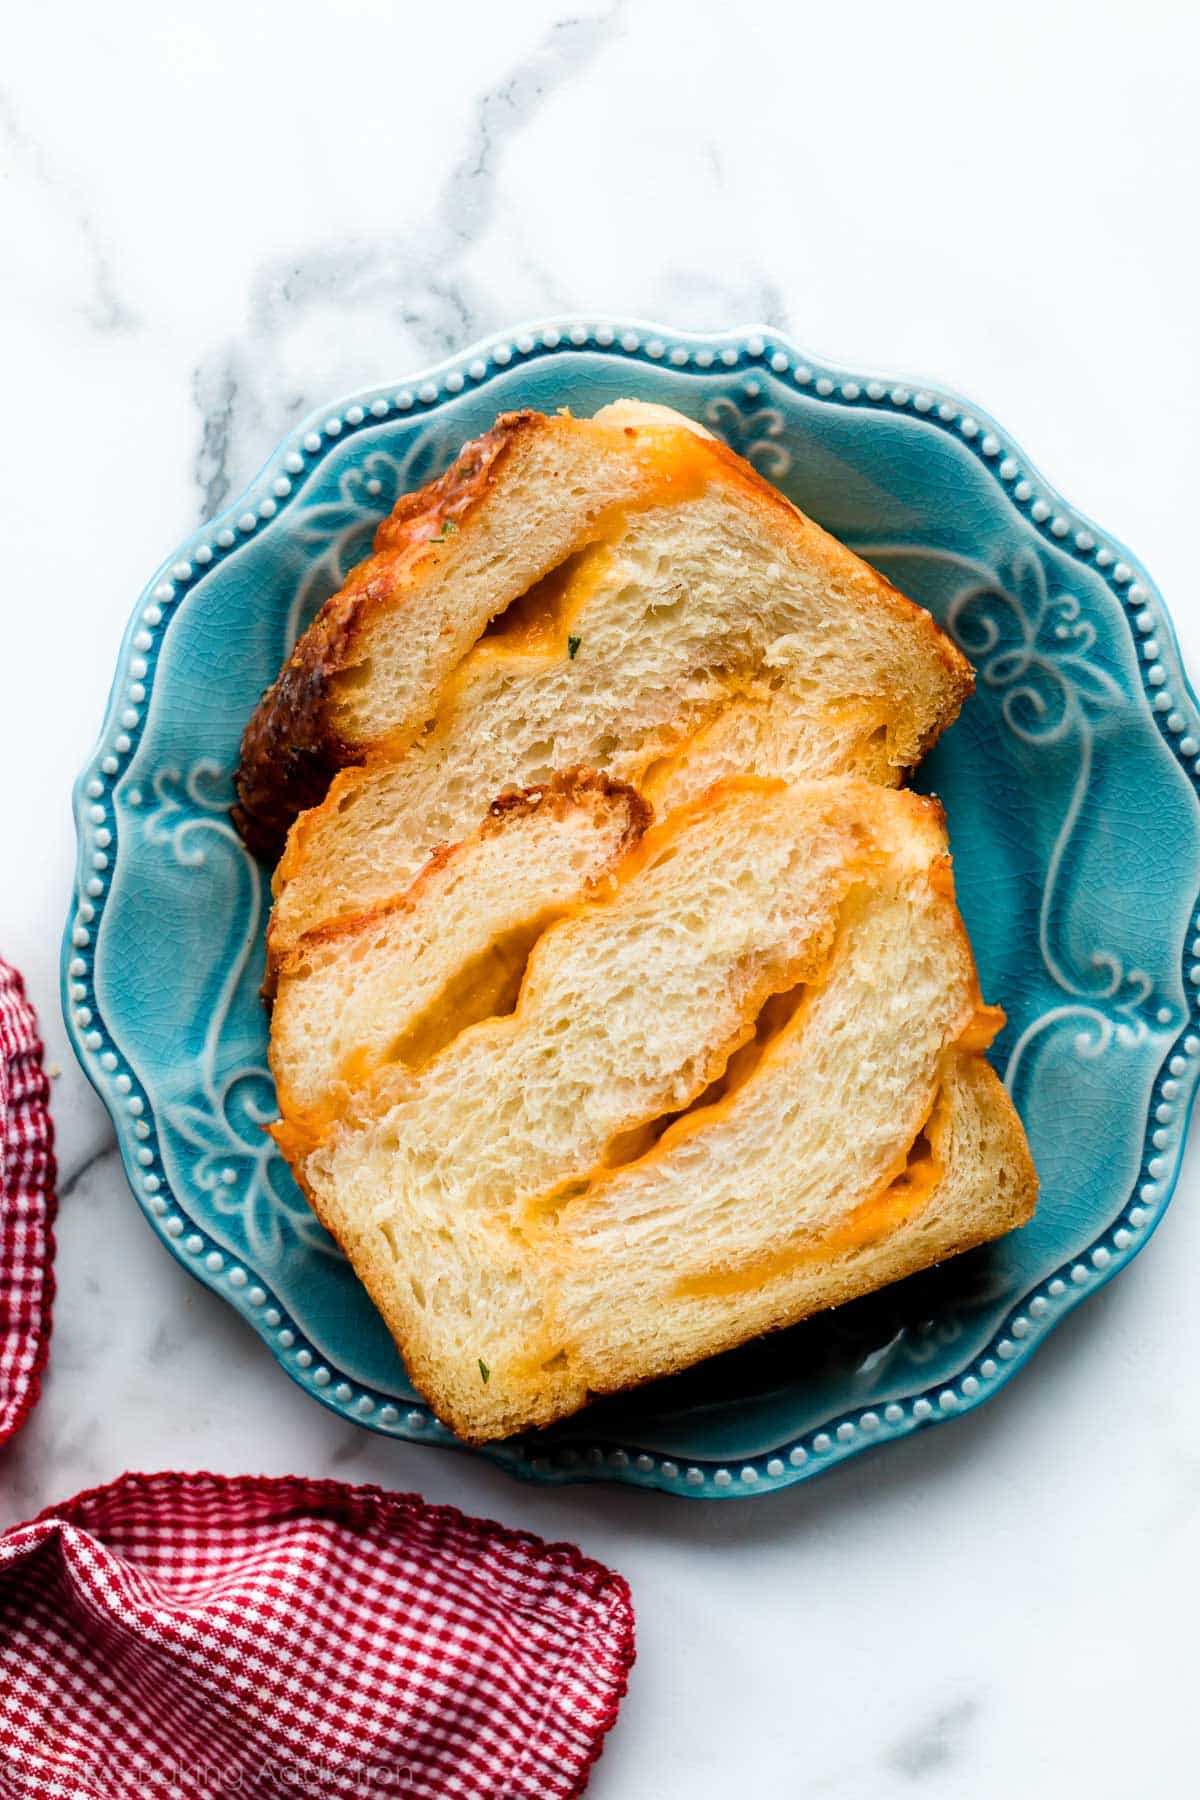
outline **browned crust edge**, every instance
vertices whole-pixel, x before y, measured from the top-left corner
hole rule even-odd
[[[507,819],[544,810],[560,813],[573,806],[583,807],[595,799],[622,805],[627,817],[620,843],[620,855],[640,840],[654,818],[652,808],[636,788],[596,770],[580,767],[557,773],[548,781],[504,794],[491,802],[486,816],[475,837],[485,838],[500,830]],[[416,905],[431,876],[453,859],[473,838],[437,847],[407,889],[356,913],[341,915],[304,931],[280,962],[278,975],[282,980],[303,956],[305,948],[353,936],[365,927]]]
[[[375,533],[373,554],[353,570],[341,590],[330,598],[299,640],[275,682],[265,692],[244,731],[235,781],[237,800],[230,816],[248,848],[264,860],[275,861],[282,851],[289,827],[300,812],[321,802],[337,769],[363,761],[365,748],[345,742],[332,726],[328,702],[333,678],[352,663],[355,641],[365,609],[396,602],[415,574],[414,552],[440,534],[446,521],[460,522],[495,482],[499,466],[520,436],[543,424],[542,415],[526,411],[501,415],[489,432],[466,444],[447,473],[414,493],[402,496]]]
[[[861,585],[866,578],[876,602],[890,608],[920,632],[946,672],[948,680],[943,706],[919,745],[918,762],[957,717],[965,701],[975,690],[975,673],[971,663],[925,607],[910,599],[878,570],[796,506],[745,459],[716,439],[710,441],[715,462],[757,502],[762,513],[795,532],[798,524],[803,539],[819,541],[829,564],[845,576],[849,585]]]
[[[248,848],[263,860],[277,861],[295,817],[322,801],[337,770],[366,761],[371,746],[347,743],[333,727],[329,703],[333,679],[353,663],[355,643],[369,616],[400,604],[414,589],[424,558],[415,553],[439,535],[447,519],[459,524],[496,485],[504,461],[522,437],[566,423],[529,410],[501,415],[489,432],[466,444],[446,474],[400,500],[376,531],[373,554],[353,570],[341,590],[327,601],[256,708],[243,734],[232,819]],[[737,484],[770,520],[819,543],[824,555],[853,585],[868,579],[877,600],[904,615],[921,633],[949,676],[944,706],[918,749],[921,755],[955,717],[975,684],[971,666],[927,611],[901,593],[886,578],[806,516],[741,457],[714,438],[696,438],[723,477]]]

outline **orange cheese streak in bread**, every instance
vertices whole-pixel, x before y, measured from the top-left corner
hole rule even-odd
[[[648,830],[590,895],[544,914],[530,923],[526,944],[518,950],[516,931],[488,947],[461,972],[462,988],[456,978],[397,1041],[392,1050],[395,1058],[418,1068],[463,1031],[493,1015],[490,1001],[505,1002],[505,1019],[516,1028],[524,994],[524,980],[515,996],[500,993],[516,973],[523,973],[544,931],[557,922],[574,919],[604,904],[626,882],[667,846],[695,814],[706,810],[721,792],[742,791],[768,794],[782,790],[788,784],[771,778],[740,776],[729,778]],[[391,1058],[381,1063],[362,1048],[350,1052],[340,1072],[345,1087],[333,1090],[320,1104],[304,1109],[289,1107],[286,1094],[279,1094],[284,1118],[268,1129],[287,1157],[309,1154],[350,1111],[355,1093],[370,1089],[377,1079],[386,1077]]]
[[[940,1094],[916,1142],[926,1139],[922,1155],[908,1155],[901,1168],[890,1173],[884,1185],[827,1230],[796,1243],[773,1247],[736,1267],[681,1278],[673,1290],[677,1297],[697,1298],[737,1294],[751,1290],[816,1260],[839,1256],[866,1247],[895,1231],[918,1213],[932,1195],[945,1170],[938,1150],[945,1127],[946,1105]],[[963,1053],[983,1055],[1007,1020],[1001,1007],[981,1003],[953,1047]]]
[[[789,1274],[808,1263],[829,1259],[867,1247],[892,1233],[919,1211],[941,1179],[943,1168],[933,1156],[918,1159],[900,1180],[859,1204],[837,1225],[801,1244],[770,1250],[734,1269],[714,1271],[680,1279],[672,1290],[675,1298],[709,1298],[750,1292],[780,1276]]]
[[[756,483],[726,462],[727,453],[713,440],[686,429],[617,427],[578,420],[579,425],[610,437],[617,428],[632,442],[648,478],[638,497],[603,509],[592,523],[587,545],[545,573],[522,595],[515,596],[481,633],[443,683],[425,725],[434,735],[446,729],[468,687],[487,670],[488,663],[553,660],[569,653],[570,625],[603,578],[611,550],[624,534],[631,515],[700,497],[715,476],[727,481],[733,476],[756,493]],[[393,761],[410,748],[419,732],[410,723],[369,745],[363,755],[335,775],[323,800],[297,815],[271,880],[275,897],[304,864],[309,836],[366,768]],[[451,553],[429,537],[442,514],[431,514],[429,526],[407,522],[396,538],[415,537],[420,553],[432,556]],[[335,675],[332,684],[333,692],[348,675]]]
[[[633,440],[648,480],[638,497],[602,509],[589,530],[588,542],[498,613],[445,681],[436,706],[436,729],[442,730],[466,690],[495,661],[547,661],[568,653],[569,625],[598,587],[609,565],[609,552],[623,538],[631,515],[699,498],[715,474],[715,443],[687,430],[635,430],[627,426],[624,433]],[[412,741],[411,727],[371,745],[368,762],[402,752]]]
[[[826,1260],[866,1248],[898,1229],[922,1209],[940,1182],[945,1169],[937,1149],[944,1126],[945,1107],[940,1095],[916,1141],[921,1153],[906,1155],[899,1172],[893,1171],[880,1189],[853,1208],[844,1218],[825,1230],[806,1236],[803,1240],[770,1248],[732,1268],[708,1271],[681,1278],[672,1289],[675,1298],[707,1298],[747,1293],[817,1260]]]
[[[980,1003],[973,1019],[957,1040],[958,1048],[970,1054],[984,1054],[1006,1024],[1006,1015],[1001,1007]]]
[[[509,1013],[516,1004],[519,988],[533,943],[565,909],[558,908],[502,934],[464,963],[449,980],[439,995],[416,1017],[384,1052],[373,1054],[361,1046],[348,1054],[340,1071],[340,1080],[352,1088],[362,1085],[376,1069],[386,1063],[399,1062],[414,1070],[420,1069],[450,1043],[459,1032],[484,1019]]]

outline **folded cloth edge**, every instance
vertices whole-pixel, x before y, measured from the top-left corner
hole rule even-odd
[[[42,1379],[48,1360],[56,1294],[55,1261],[57,1251],[55,1224],[58,1212],[56,1156],[54,1150],[54,1125],[49,1103],[50,1086],[44,1063],[45,1051],[36,1013],[20,971],[0,957],[0,995],[6,987],[10,990],[15,1013],[27,1039],[17,1044],[17,1051],[32,1056],[41,1078],[29,1100],[44,1152],[44,1173],[36,1188],[42,1203],[42,1221],[45,1239],[45,1255],[35,1331],[35,1353],[24,1379],[24,1388],[6,1423],[0,1424],[0,1450],[6,1445],[25,1422],[40,1397]],[[7,1161],[0,1149],[0,1207],[4,1198],[3,1186],[8,1182]]]
[[[586,1554],[569,1540],[545,1540],[535,1533],[462,1511],[453,1505],[427,1502],[417,1493],[388,1490],[372,1483],[350,1484],[327,1477],[216,1474],[210,1471],[127,1471],[110,1482],[85,1489],[0,1532],[0,1546],[36,1526],[55,1522],[87,1529],[87,1513],[91,1504],[113,1499],[125,1491],[147,1495],[175,1489],[186,1492],[206,1487],[233,1492],[254,1492],[300,1512],[325,1503],[372,1503],[401,1520],[406,1512],[418,1512],[442,1522],[475,1528],[511,1547],[524,1549],[541,1560],[559,1560],[580,1580],[585,1597],[594,1605],[611,1608],[616,1644],[603,1652],[613,1670],[607,1702],[567,1800],[575,1800],[585,1789],[627,1692],[629,1673],[636,1658],[635,1615],[628,1581],[618,1572]]]

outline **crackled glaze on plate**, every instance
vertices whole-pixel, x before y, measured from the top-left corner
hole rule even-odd
[[[1175,1182],[1200,1064],[1200,721],[1160,596],[1130,556],[1063,502],[995,423],[948,392],[818,366],[773,332],[696,336],[641,325],[565,320],[482,345],[410,382],[358,396],[299,427],[236,506],[184,545],[142,595],[126,635],[99,745],[75,790],[80,862],[63,955],[64,1010],[80,1061],[112,1113],[134,1194],[174,1254],[246,1316],[292,1377],[331,1408],[389,1435],[453,1444],[412,1388],[381,1322],[260,1128],[275,1113],[259,987],[269,883],[227,820],[241,728],[299,631],[356,562],[398,496],[444,470],[461,444],[508,407],[570,405],[581,414],[628,393],[691,413],[940,618],[977,667],[978,693],[919,775],[947,803],[960,897],[988,996],[1002,1000],[1010,1021],[992,1054],[1024,1117],[1044,1188],[1035,1221],[1003,1242],[632,1395],[613,1398],[537,1438],[498,1445],[485,1453],[522,1476],[554,1482],[600,1476],[697,1496],[732,1497],[784,1487],[867,1447],[971,1408],[997,1389],[1062,1315],[1130,1259],[1161,1217]]]

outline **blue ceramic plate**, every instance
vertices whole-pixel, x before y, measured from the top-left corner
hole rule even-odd
[[[819,366],[772,332],[697,337],[652,327],[566,320],[484,344],[398,388],[363,393],[298,427],[236,506],[182,546],[139,599],[123,644],[100,742],[74,793],[80,857],[62,964],[65,1013],[81,1063],[113,1115],[133,1193],[172,1253],[240,1312],[296,1381],[327,1406],[384,1434],[443,1444],[455,1441],[416,1396],[381,1322],[259,1127],[275,1113],[260,999],[268,879],[239,843],[227,817],[241,728],[299,631],[360,557],[397,496],[443,471],[461,444],[510,407],[592,409],[625,394],[665,403],[702,420],[804,508],[934,612],[976,665],[979,691],[920,775],[947,803],[960,897],[988,996],[1003,1001],[1010,1021],[993,1054],[1026,1123],[1043,1186],[1036,1220],[999,1244],[630,1396],[611,1399],[551,1432],[487,1452],[516,1473],[551,1482],[601,1477],[693,1495],[738,1497],[788,1485],[863,1449],[972,1408],[998,1390],[1062,1316],[1130,1260],[1160,1219],[1174,1185],[1200,1064],[1200,944],[1193,945],[1200,885],[1200,719],[1159,593],[1132,557],[1064,502],[995,422],[950,393]]]

